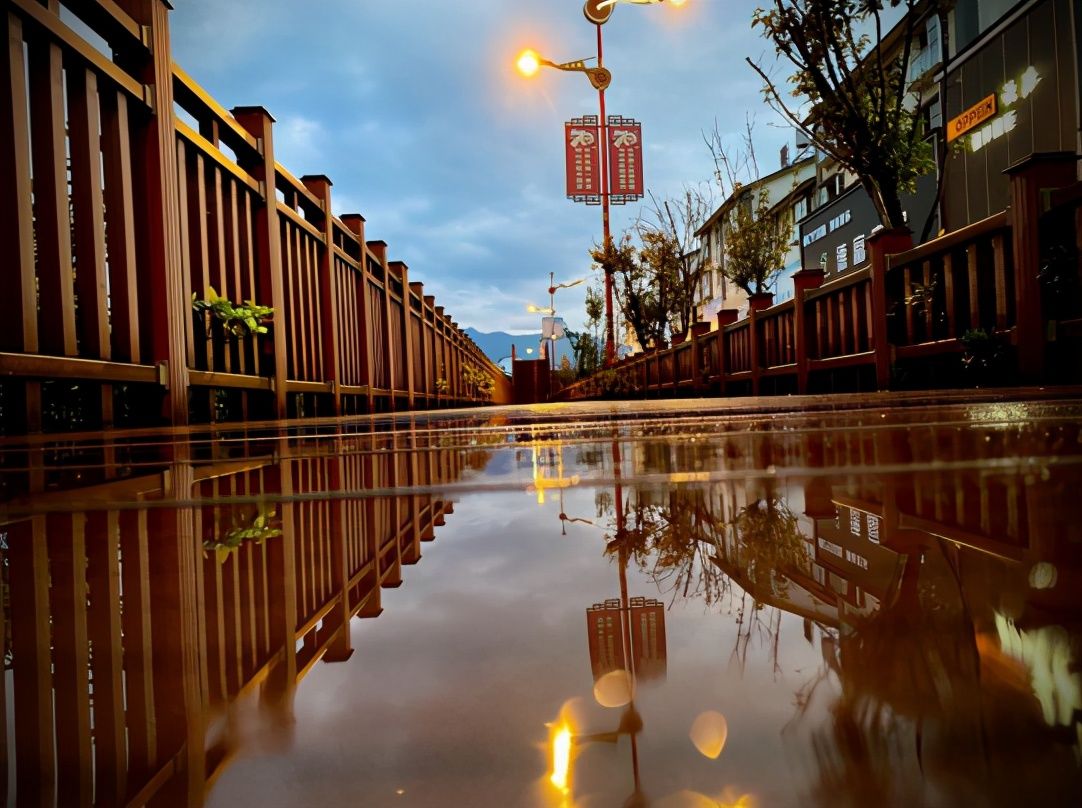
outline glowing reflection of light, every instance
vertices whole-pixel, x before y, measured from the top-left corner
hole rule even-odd
[[[1026,665],[1029,672],[1032,689],[1041,706],[1044,719],[1050,726],[1070,726],[1076,711],[1082,710],[1082,674],[1078,673],[1073,657],[1069,632],[1061,626],[1044,626],[1031,630],[1019,630],[1011,619],[997,613],[994,618],[1002,652]]]
[[[1055,587],[1058,577],[1057,568],[1052,564],[1048,562],[1038,562],[1031,568],[1028,579],[1030,587],[1036,589],[1049,589]]]
[[[594,697],[598,704],[604,707],[614,708],[624,706],[630,702],[632,695],[632,687],[630,675],[626,670],[618,669],[605,674],[597,680],[594,686]]]
[[[571,741],[572,737],[570,727],[566,724],[561,724],[556,730],[552,742],[552,749],[553,769],[550,778],[550,782],[564,793],[568,793],[569,787],[570,759]]]
[[[689,735],[697,750],[706,757],[712,759],[718,759],[726,743],[728,730],[726,718],[720,713],[715,711],[706,711],[697,716],[691,727]]]

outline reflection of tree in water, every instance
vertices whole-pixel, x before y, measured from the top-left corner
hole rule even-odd
[[[787,594],[789,585],[787,573],[806,568],[809,560],[804,536],[799,531],[797,518],[773,489],[769,489],[762,498],[745,506],[733,519],[734,539],[738,547],[736,552],[753,594],[761,593],[780,598]]]
[[[726,590],[728,581],[708,560],[718,546],[725,527],[724,521],[712,512],[705,490],[685,487],[669,491],[662,503],[651,502],[647,496],[626,496],[624,504],[624,526],[613,524],[606,534],[606,554],[617,557],[624,553],[639,569],[652,577],[662,592],[671,592],[673,598],[701,597],[708,604],[714,603]],[[599,517],[612,513],[612,494],[600,491],[596,501]]]
[[[936,750],[947,752],[956,771],[964,750],[982,750],[984,731],[979,702],[980,672],[972,622],[945,557],[910,553],[896,581],[892,598],[871,615],[847,617],[835,642],[826,643],[828,668],[837,678],[841,692],[827,710],[827,721],[812,732],[811,746],[817,774],[810,793],[816,804],[861,806],[884,801],[890,804],[923,804],[925,778],[937,774]],[[957,798],[972,797],[971,786],[944,769],[937,773],[956,781],[939,783]],[[981,759],[966,762],[977,770],[984,769]]]
[[[837,638],[824,643],[826,666],[819,679],[834,675],[841,692],[827,708],[827,721],[811,730],[811,747],[815,776],[810,795],[815,805],[862,806],[875,803],[900,804],[1075,804],[1065,796],[1078,793],[1077,765],[1067,745],[1055,743],[1054,730],[1044,725],[1028,685],[982,664],[977,628],[989,615],[973,615],[960,574],[963,554],[931,539],[921,547],[913,547],[880,610],[865,616],[846,616]],[[807,708],[811,693],[805,693],[800,709]]]

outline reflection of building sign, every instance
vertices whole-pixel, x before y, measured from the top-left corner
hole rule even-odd
[[[659,600],[634,597],[629,600],[628,616],[632,649],[630,654],[637,678],[643,681],[664,677],[667,665],[664,606]],[[618,599],[610,599],[587,608],[588,639],[592,673],[595,682],[606,674],[616,670],[627,670],[627,658],[624,647],[621,618],[621,605]]]
[[[824,538],[820,537],[818,540],[819,547],[824,550],[840,558],[843,557],[843,548],[839,545]]]
[[[996,96],[994,92],[950,121],[947,126],[947,139],[948,143],[984,122],[997,113]]]
[[[588,638],[592,672],[595,681],[605,674],[613,671],[626,669],[626,665],[623,647],[620,600],[610,599],[600,604],[595,604],[587,609]]]
[[[565,123],[566,185],[566,195],[574,201],[599,204],[601,191],[600,174],[600,153],[599,122],[597,116],[585,116]]]
[[[864,570],[868,570],[868,560],[863,556],[849,550],[845,550],[845,557],[846,561],[859,567]]]
[[[667,662],[664,611],[664,606],[659,600],[635,597],[630,599],[630,614],[633,655],[637,677],[642,681],[661,678],[665,675]]]

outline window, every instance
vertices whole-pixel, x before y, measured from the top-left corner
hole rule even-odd
[[[808,215],[809,198],[803,197],[796,201],[793,207],[793,217],[794,221],[799,221]]]

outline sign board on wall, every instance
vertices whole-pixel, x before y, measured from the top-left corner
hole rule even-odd
[[[607,116],[607,138],[610,203],[620,204],[641,199],[644,195],[642,167],[642,139],[641,124],[633,119],[625,119],[620,115]]]
[[[598,116],[584,116],[565,123],[566,183],[566,195],[574,201],[590,204],[600,204],[601,198],[600,145],[600,129]]]
[[[989,95],[976,104],[949,121],[946,130],[946,138],[948,143],[980,125],[997,114],[997,101],[995,93]]]

